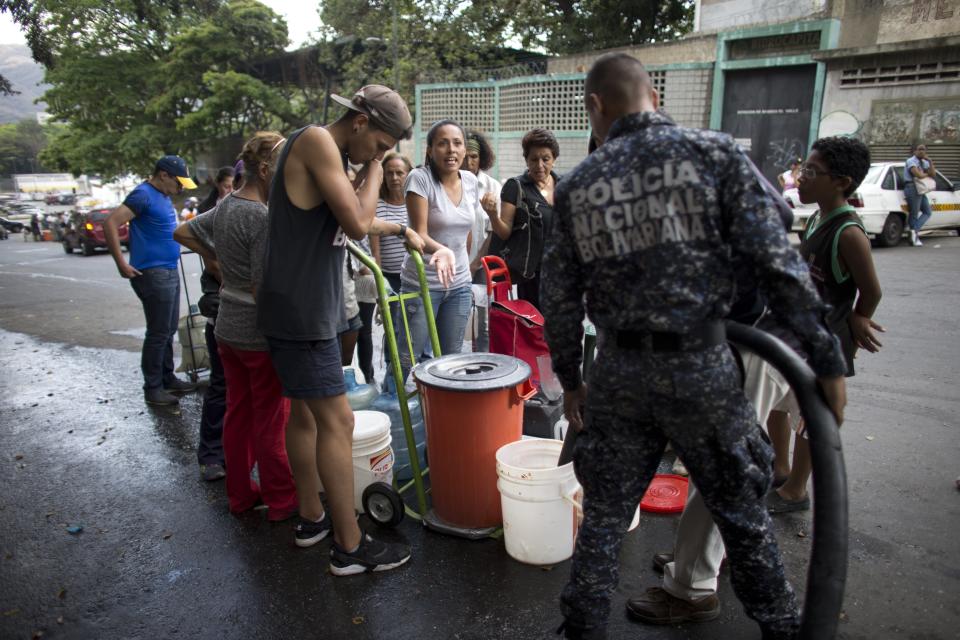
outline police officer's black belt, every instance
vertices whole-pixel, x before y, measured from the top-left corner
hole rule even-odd
[[[711,322],[699,326],[687,333],[682,333],[650,331],[616,331],[616,343],[619,348],[642,350],[657,352],[686,352],[703,350],[722,343],[726,340],[725,328],[722,322]]]

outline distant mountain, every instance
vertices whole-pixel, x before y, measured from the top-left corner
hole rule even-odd
[[[12,88],[21,93],[11,96],[0,96],[0,123],[12,123],[46,110],[46,105],[42,103],[34,104],[34,100],[42,95],[48,86],[42,84],[44,71],[42,66],[34,62],[26,45],[8,44],[0,44],[0,73],[10,81]]]

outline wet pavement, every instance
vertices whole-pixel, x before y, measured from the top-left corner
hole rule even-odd
[[[290,523],[268,523],[262,512],[230,516],[221,483],[203,483],[198,476],[195,451],[200,408],[200,394],[187,395],[178,412],[148,409],[141,400],[137,331],[143,326],[138,302],[107,256],[65,256],[56,244],[0,242],[0,407],[0,638],[134,638],[547,638],[560,621],[556,599],[569,571],[569,562],[546,569],[522,565],[507,556],[501,540],[465,541],[427,531],[409,517],[397,530],[376,530],[382,536],[409,541],[415,554],[408,566],[383,574],[336,579],[326,573],[328,542],[307,550],[294,547]],[[960,554],[953,536],[960,518],[957,413],[960,408],[957,376],[960,238],[929,239],[922,250],[903,247],[874,253],[885,294],[877,320],[888,328],[881,355],[862,357],[850,386],[850,404],[842,434],[847,459],[851,501],[850,570],[840,638],[912,638],[928,640],[960,637]],[[623,600],[658,581],[648,563],[653,552],[670,548],[677,517],[644,515],[639,529],[627,537],[622,556],[622,580],[614,601],[610,638],[696,639],[760,637],[730,590],[728,574],[721,576],[722,616],[712,623],[662,628],[635,625],[623,615]],[[792,514],[775,521],[793,583],[801,588],[811,541],[809,514]]]

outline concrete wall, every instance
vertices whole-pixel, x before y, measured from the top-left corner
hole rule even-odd
[[[699,0],[699,32],[711,32],[743,28],[744,27],[778,23],[824,16],[827,6],[827,0]]]
[[[838,48],[864,47],[879,44],[917,40],[959,34],[960,30],[960,0],[837,0],[834,14],[841,19],[842,26]]]
[[[847,88],[840,85],[842,71],[839,67],[828,70],[821,119],[819,135],[856,135],[872,143],[883,144],[891,142],[909,142],[914,135],[913,128],[917,123],[903,125],[909,132],[899,140],[885,140],[871,119],[874,114],[874,101],[898,101],[906,105],[917,101],[928,102],[955,99],[960,106],[960,83],[950,82],[893,86],[861,87]]]

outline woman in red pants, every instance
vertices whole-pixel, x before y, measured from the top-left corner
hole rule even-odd
[[[268,519],[275,521],[285,520],[297,513],[297,498],[285,448],[285,427],[289,411],[289,401],[281,396],[281,386],[270,359],[266,341],[256,327],[256,287],[261,278],[264,246],[267,236],[267,206],[269,187],[276,159],[284,138],[276,132],[260,132],[245,144],[241,156],[244,167],[242,187],[225,198],[212,210],[180,226],[173,235],[177,241],[200,254],[221,272],[221,304],[215,330],[227,383],[227,406],[223,431],[223,444],[227,475],[226,484],[230,510],[237,513],[250,509],[261,501],[268,506]],[[255,463],[258,469],[259,485],[250,476]]]

